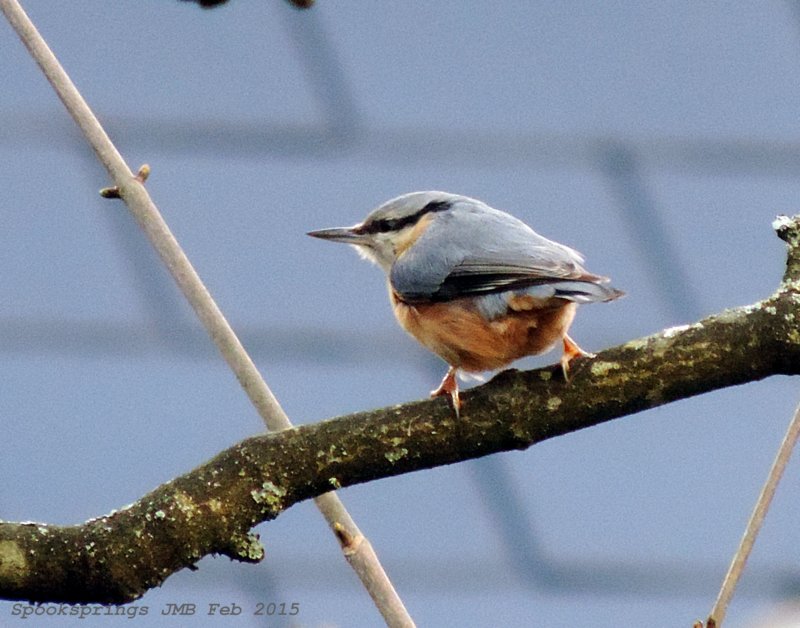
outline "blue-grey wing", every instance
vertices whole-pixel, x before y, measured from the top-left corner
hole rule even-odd
[[[466,296],[477,296],[520,291],[542,298],[557,296],[580,302],[606,300],[616,291],[603,285],[607,280],[587,272],[582,266],[583,258],[576,251],[540,236],[529,227],[512,216],[468,199],[457,203],[451,210],[439,214],[413,246],[400,256],[391,269],[390,280],[394,291],[406,302],[446,301]]]

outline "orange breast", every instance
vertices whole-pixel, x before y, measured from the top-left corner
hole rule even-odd
[[[562,299],[528,300],[524,296],[516,302],[512,300],[507,314],[491,321],[485,319],[469,298],[437,303],[411,305],[403,302],[392,293],[393,308],[400,325],[426,347],[444,359],[448,364],[470,372],[476,372],[501,368],[524,356],[540,354],[552,348],[566,334],[575,314],[576,304]]]

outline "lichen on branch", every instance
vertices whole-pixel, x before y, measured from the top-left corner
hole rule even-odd
[[[263,559],[263,548],[250,531],[255,524],[272,519],[296,503],[338,488],[514,449],[524,449],[540,441],[694,395],[779,374],[800,374],[800,217],[775,220],[775,229],[788,246],[787,272],[775,293],[761,302],[720,312],[690,325],[676,327],[608,349],[593,358],[576,361],[567,383],[556,366],[529,371],[505,370],[486,384],[463,393],[461,419],[456,419],[444,400],[427,400],[359,413],[243,440],[201,466],[165,484],[120,511],[73,526],[0,522],[0,598],[37,601],[122,603],[136,599],[179,569],[192,567],[204,555],[221,554],[251,563]]]

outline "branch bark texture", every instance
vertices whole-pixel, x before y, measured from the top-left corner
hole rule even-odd
[[[204,555],[217,553],[246,562],[259,561],[265,553],[250,529],[257,523],[275,518],[291,505],[337,488],[514,449],[526,449],[537,442],[694,395],[779,374],[800,374],[800,217],[778,219],[773,226],[790,247],[785,278],[772,296],[755,304],[724,311],[690,325],[670,329],[603,351],[597,357],[576,362],[569,383],[558,375],[558,368],[503,372],[483,386],[465,392],[461,419],[457,421],[444,400],[427,400],[355,414],[244,440],[192,471],[165,484],[124,509],[76,526],[62,527],[36,523],[0,522],[0,598],[47,601],[119,603],[134,600],[181,568],[190,567]]]

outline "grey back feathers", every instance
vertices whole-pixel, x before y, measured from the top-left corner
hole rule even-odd
[[[587,272],[582,266],[583,259],[578,252],[541,236],[520,220],[474,199],[440,192],[423,192],[396,198],[389,203],[408,202],[411,197],[418,208],[421,201],[447,203],[447,210],[439,210],[427,229],[411,247],[395,261],[390,270],[390,280],[393,288],[403,300],[410,302],[443,301],[471,295],[475,296],[520,290],[538,297],[556,296],[578,302],[602,301],[620,296],[617,291],[604,285],[608,280]]]
[[[362,255],[380,265],[388,275],[392,289],[400,299],[408,303],[442,302],[472,296],[483,313],[491,318],[505,312],[509,294],[529,295],[542,300],[556,297],[580,303],[611,300],[623,294],[607,285],[607,279],[587,272],[582,266],[583,260],[579,252],[541,236],[523,222],[476,199],[438,191],[427,191],[406,194],[390,200],[371,212],[363,222],[353,228],[324,230],[311,235],[352,243]],[[412,231],[424,219],[423,228]]]

